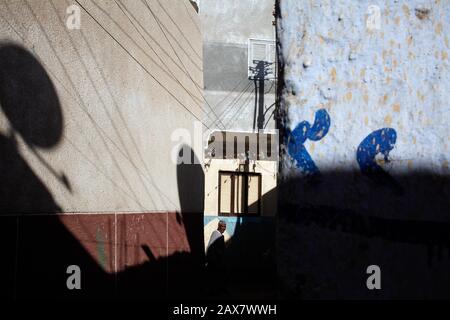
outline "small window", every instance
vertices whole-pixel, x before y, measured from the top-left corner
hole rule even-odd
[[[275,41],[271,40],[253,39],[249,39],[248,46],[248,75],[249,79],[257,79],[274,80],[276,77],[275,65],[276,63],[276,46]]]
[[[261,207],[261,175],[257,173],[226,171],[219,171],[219,201],[218,206],[220,215],[227,215],[234,216],[241,215],[256,216],[260,215]]]

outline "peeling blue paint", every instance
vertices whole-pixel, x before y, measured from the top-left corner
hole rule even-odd
[[[315,112],[315,119],[312,127],[309,122],[303,121],[297,125],[293,131],[288,134],[288,153],[295,159],[297,168],[300,168],[306,175],[316,174],[320,172],[304,145],[307,139],[314,141],[319,141],[328,133],[331,122],[328,112],[324,109],[321,109]]]
[[[384,128],[375,131],[370,134],[362,141],[358,147],[356,157],[361,170],[364,173],[372,173],[379,172],[384,170],[376,163],[375,156],[378,154],[384,154],[384,159],[387,163],[389,160],[389,153],[394,147],[396,142],[397,134],[395,130],[391,128]]]

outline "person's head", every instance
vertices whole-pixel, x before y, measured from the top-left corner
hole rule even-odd
[[[226,228],[226,222],[222,220],[220,220],[218,224],[218,229],[217,229],[222,235],[225,232]]]

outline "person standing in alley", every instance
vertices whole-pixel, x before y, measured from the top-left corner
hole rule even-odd
[[[218,228],[212,232],[207,248],[206,255],[206,263],[207,273],[209,281],[207,282],[211,285],[209,292],[215,294],[225,293],[224,280],[226,276],[225,242],[223,233],[225,232],[226,228],[226,221],[220,220],[218,224]]]

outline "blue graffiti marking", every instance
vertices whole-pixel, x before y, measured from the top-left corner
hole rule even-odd
[[[315,174],[319,173],[319,170],[312,159],[305,147],[304,144],[306,140],[317,141],[321,140],[329,131],[331,121],[329,115],[325,109],[321,109],[317,111],[316,110],[314,124],[311,126],[309,122],[303,121],[297,125],[295,129],[288,135],[288,152],[296,161],[296,166],[302,170],[306,174]]]
[[[384,128],[375,131],[370,134],[362,141],[358,147],[357,152],[357,161],[363,173],[373,173],[382,172],[383,170],[376,162],[375,156],[378,154],[384,155],[384,159],[387,163],[389,160],[389,152],[393,149],[396,142],[397,134],[395,130],[391,128]]]

